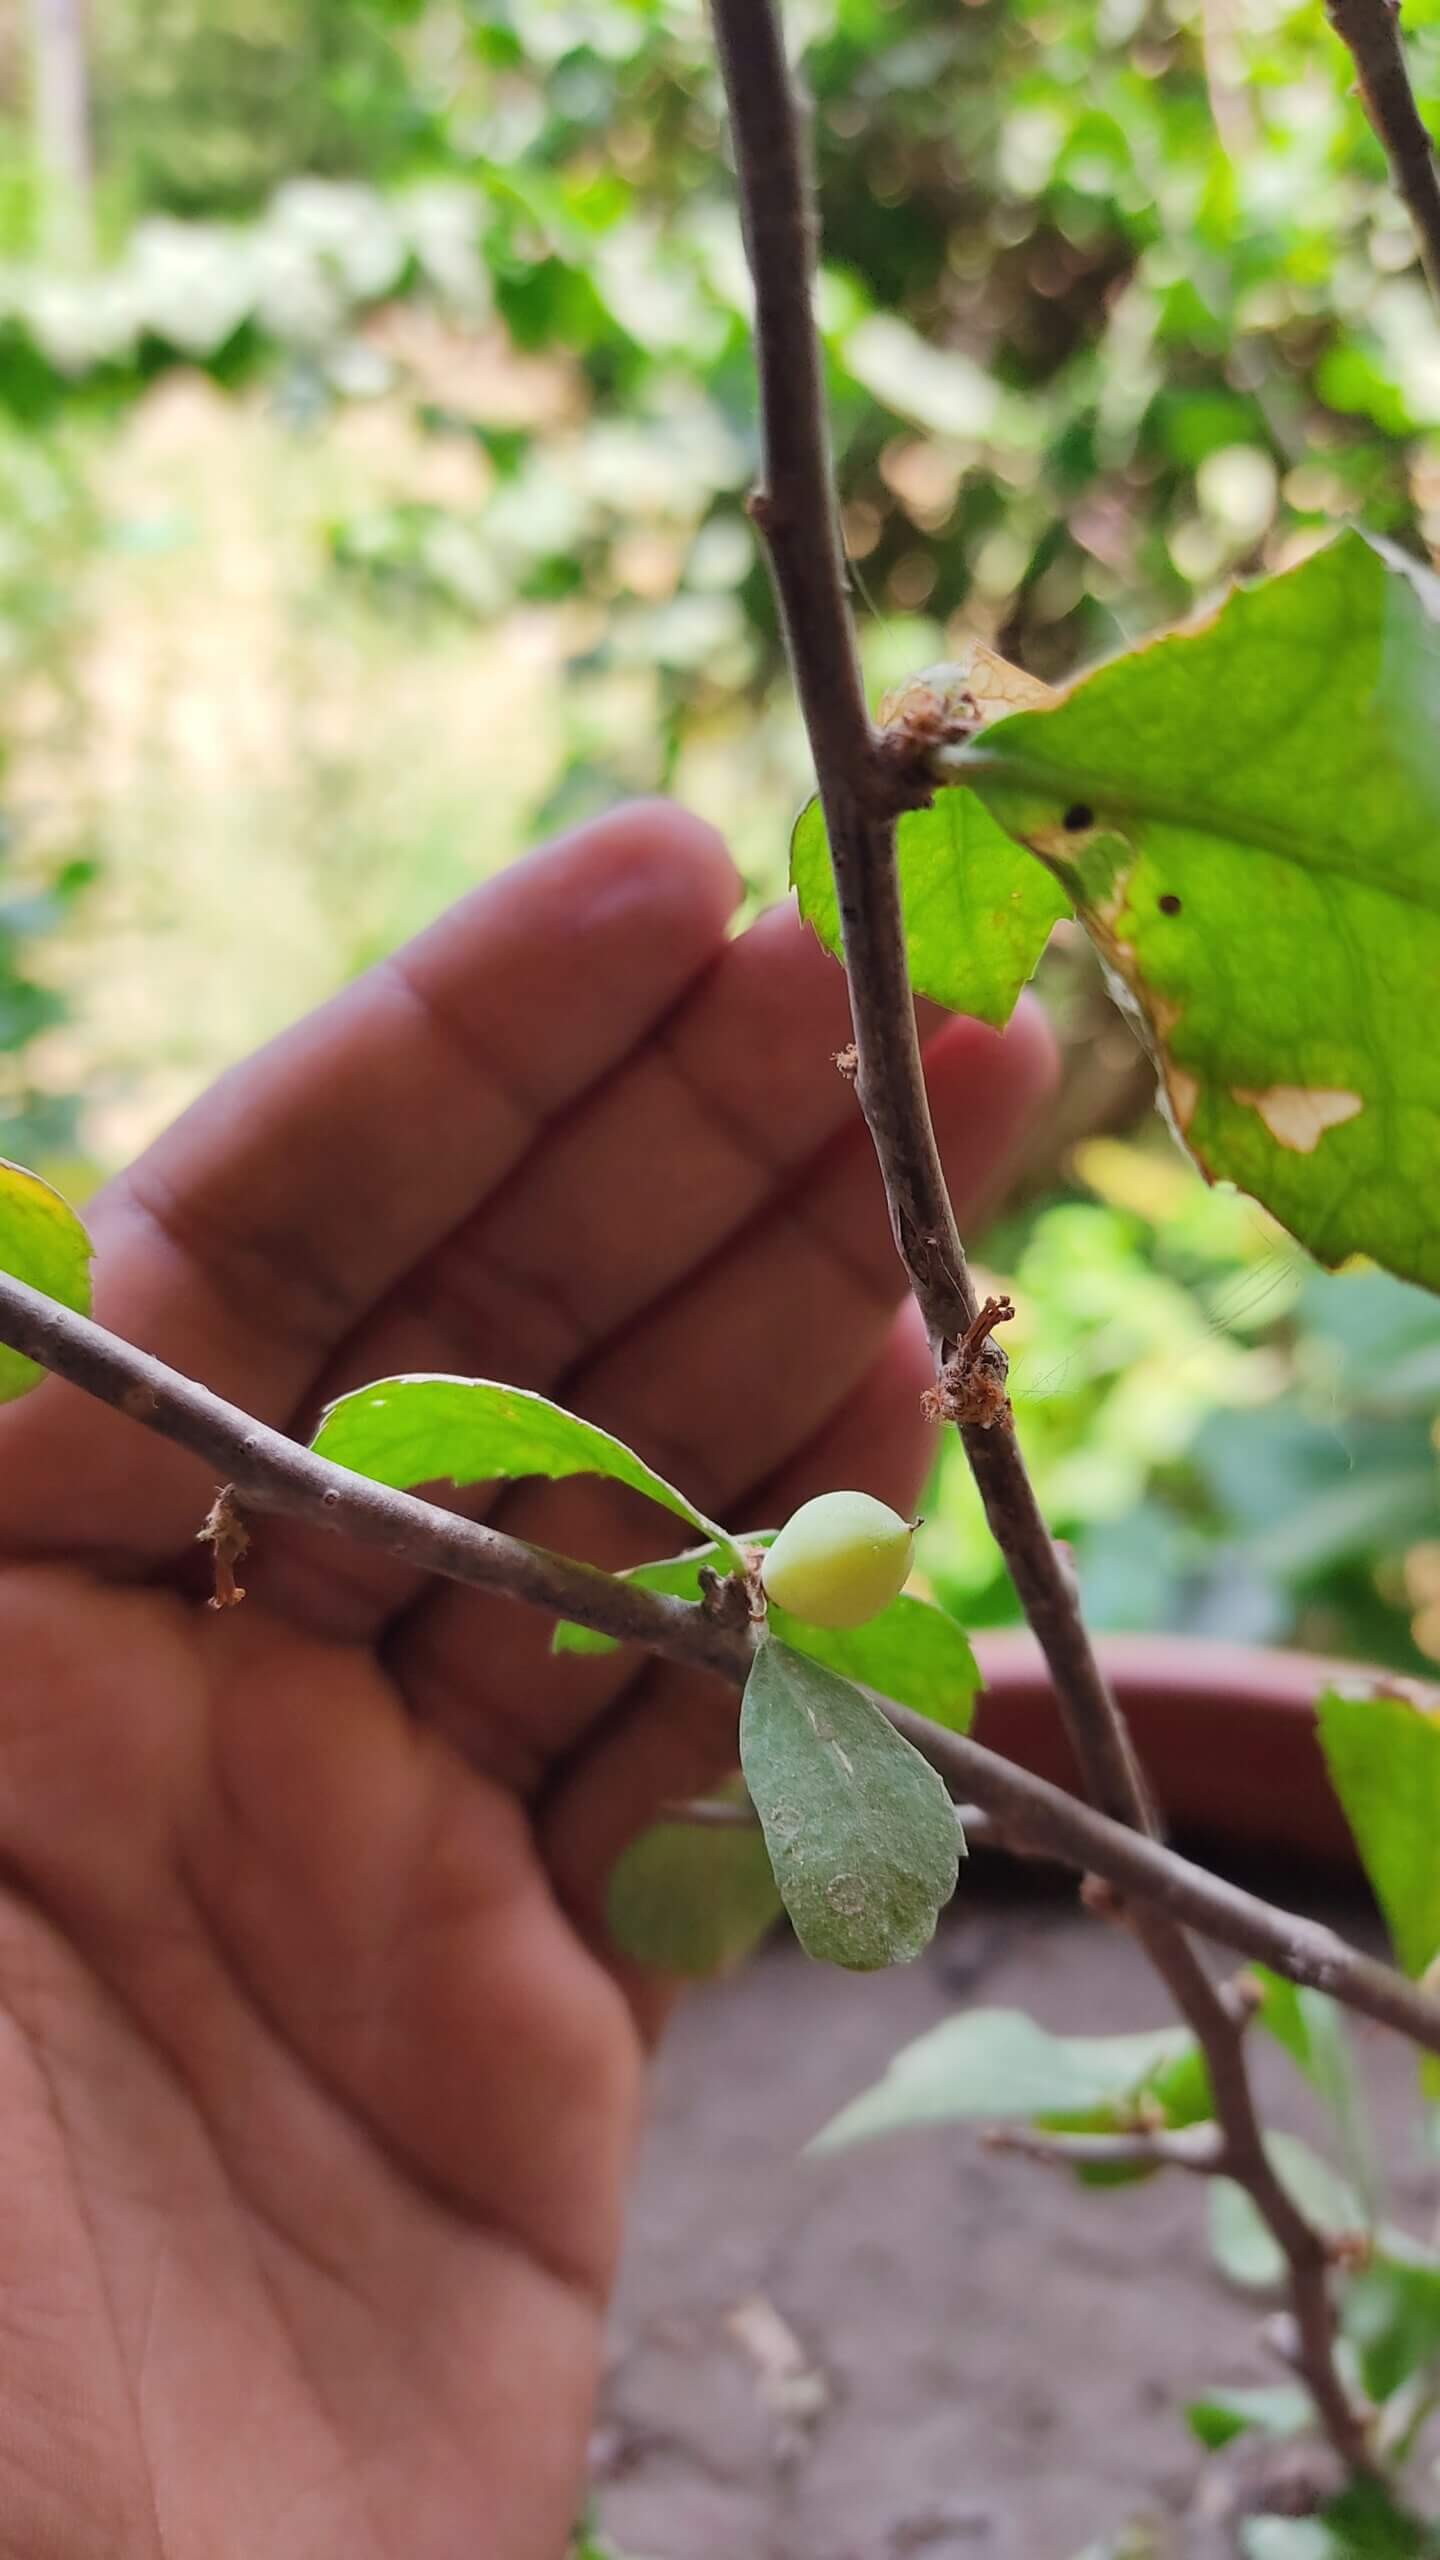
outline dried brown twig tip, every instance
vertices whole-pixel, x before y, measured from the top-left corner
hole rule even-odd
[[[236,1605],[245,1598],[245,1590],[235,1580],[234,1567],[249,1547],[250,1538],[236,1507],[234,1486],[226,1485],[218,1488],[209,1513],[196,1535],[197,1543],[208,1543],[212,1548],[214,1589],[207,1605],[216,1610]]]
[[[1014,1319],[1015,1309],[1008,1296],[986,1298],[955,1349],[943,1361],[936,1387],[927,1391],[921,1402],[928,1418],[987,1428],[1008,1415],[1010,1409],[1007,1392],[1008,1360],[992,1337],[996,1326]]]
[[[743,1579],[736,1573],[723,1574],[708,1566],[701,1566],[698,1575],[701,1610],[716,1625],[736,1631],[744,1630],[755,1613],[752,1578]]]

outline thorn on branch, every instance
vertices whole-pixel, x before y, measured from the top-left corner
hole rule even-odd
[[[197,1543],[208,1543],[212,1549],[214,1589],[207,1606],[217,1610],[236,1605],[245,1599],[245,1590],[235,1579],[234,1567],[250,1546],[250,1536],[239,1515],[233,1484],[218,1488],[210,1510],[196,1536]]]
[[[1089,1873],[1082,1877],[1079,1889],[1079,1897],[1082,1907],[1093,1916],[1109,1922],[1121,1921],[1126,1915],[1126,1897],[1109,1879],[1095,1873]]]
[[[994,1327],[1012,1320],[1016,1311],[1008,1296],[987,1297],[959,1343],[943,1359],[936,1386],[926,1392],[921,1402],[928,1419],[947,1419],[957,1425],[989,1428],[1010,1414],[1007,1390],[1008,1360],[993,1338]]]

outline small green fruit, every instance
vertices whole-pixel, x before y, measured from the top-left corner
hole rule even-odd
[[[915,1526],[873,1497],[858,1491],[835,1491],[811,1500],[794,1513],[765,1555],[760,1576],[768,1598],[779,1608],[813,1625],[846,1630],[861,1625],[882,1611],[901,1592],[911,1567]]]

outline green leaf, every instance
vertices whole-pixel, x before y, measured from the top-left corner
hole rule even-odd
[[[968,1638],[956,1620],[932,1603],[904,1593],[857,1629],[833,1630],[807,1625],[771,1605],[768,1618],[773,1633],[791,1648],[958,1734],[968,1731],[982,1680]]]
[[[1070,910],[1057,881],[1021,851],[970,792],[944,789],[930,807],[902,815],[897,832],[897,852],[911,976],[917,992],[951,1009],[1000,1027],[1008,1021],[1018,995],[1038,963],[1054,923]],[[828,951],[841,956],[839,920],[824,821],[818,799],[804,808],[791,835],[790,874],[802,913]]]
[[[595,1474],[629,1486],[679,1516],[739,1563],[728,1537],[618,1439],[527,1389],[460,1377],[417,1375],[380,1379],[337,1400],[327,1410],[311,1445],[316,1454],[378,1482],[402,1489],[445,1479],[459,1486],[485,1481]]]
[[[1440,2531],[1396,2506],[1383,2484],[1354,2481],[1317,2516],[1303,2519],[1260,2515],[1245,2520],[1240,2526],[1240,2548],[1246,2560],[1435,2560],[1440,2548]]]
[[[734,1569],[730,1552],[711,1541],[699,1547],[627,1569],[616,1578],[644,1588],[694,1602],[701,1597],[700,1570],[706,1567],[723,1575]],[[618,1640],[572,1622],[559,1621],[552,1635],[552,1652],[600,1656],[619,1650]],[[736,1544],[742,1547],[765,1543],[775,1534],[769,1531],[737,1538]]]
[[[32,1171],[0,1159],[0,1269],[74,1312],[88,1316],[91,1307],[90,1266],[93,1248],[87,1232],[61,1195]],[[47,1373],[41,1366],[7,1347],[0,1347],[0,1403],[15,1400],[40,1383]]]
[[[638,1961],[681,1976],[708,1976],[747,1955],[779,1917],[782,1907],[761,1828],[704,1827],[692,1824],[659,1823],[636,1838],[622,1854],[612,1872],[606,1896],[606,1924],[618,1948]]]
[[[1244,2432],[1255,2430],[1278,2439],[1305,2431],[1314,2425],[1314,2409],[1307,2393],[1297,2385],[1279,2384],[1249,2388],[1216,2388],[1186,2406],[1184,2414],[1191,2431],[1208,2450],[1218,2450]]]
[[[956,1620],[933,1604],[904,1593],[861,1628],[829,1630],[808,1625],[771,1606],[769,1626],[791,1648],[954,1732],[968,1731],[981,1681],[969,1640]],[[700,1569],[726,1570],[728,1559],[711,1545],[632,1569],[619,1578],[689,1600],[700,1597]],[[614,1640],[563,1621],[554,1631],[553,1650],[591,1654],[616,1650]],[[747,1534],[737,1542],[745,1547],[769,1545],[774,1531]]]
[[[1384,2245],[1346,2282],[1341,2298],[1341,2329],[1356,2351],[1361,2383],[1370,2400],[1382,2403],[1416,2372],[1440,2360],[1440,2260],[1401,2235],[1387,2229]]]
[[[1230,2179],[1217,2177],[1208,2182],[1210,2245],[1218,2267],[1231,2282],[1247,2289],[1271,2289],[1283,2280],[1284,2264],[1281,2252],[1247,2192]],[[1364,2207],[1347,2182],[1304,2142],[1286,2132],[1266,2134],[1265,2148],[1273,2169],[1301,2211],[1324,2233],[1342,2233],[1366,2229],[1368,2220]]]
[[[954,1812],[939,1777],[859,1689],[768,1635],[757,1651],[741,1707],[740,1754],[748,1790],[763,1825],[775,1878],[800,1943],[814,1957],[861,1971],[912,1960],[921,1953],[957,1883],[960,1836]]]
[[[1031,2121],[1069,2117],[1093,2122],[1095,2110],[1110,2127],[1134,2121],[1142,2099],[1153,2093],[1167,2072],[1195,2058],[1194,2041],[1183,2027],[1168,2027],[1138,2034],[1058,2038],[1020,2011],[979,2008],[947,2020],[894,2056],[881,2080],[848,2104],[812,2142],[810,2149],[825,2152],[911,2126],[954,2121]]]
[[[1414,1978],[1422,1974],[1440,1949],[1440,1707],[1433,1711],[1400,1696],[1348,1697],[1332,1690],[1322,1694],[1317,1709],[1320,1739],[1329,1774],[1356,1840],[1366,1873],[1382,1911],[1401,1967]]]
[[[1375,2170],[1362,2087],[1341,2009],[1327,1994],[1294,1984],[1257,1963],[1248,1968],[1263,1992],[1255,2022],[1281,2045],[1324,2102],[1335,2124],[1348,2176],[1372,2210],[1375,2202]]]
[[[1262,1202],[1326,1264],[1362,1251],[1398,1273],[1440,1288],[1440,1049],[1426,1036],[1440,965],[1440,586],[1409,562],[1349,531],[1290,571],[1231,597],[1211,619],[1104,665],[1048,710],[1029,710],[989,728],[950,758],[994,816],[1054,870],[1144,1022],[1176,1125],[1205,1174],[1231,1180]]]

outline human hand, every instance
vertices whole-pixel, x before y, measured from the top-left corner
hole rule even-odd
[[[28,2560],[559,2560],[576,2503],[642,2064],[663,1991],[607,1954],[600,1905],[614,1855],[664,1799],[712,1783],[734,1757],[734,1696],[634,1657],[551,1660],[544,1620],[278,1521],[256,1532],[243,1608],[206,1610],[193,1537],[214,1488],[182,1452],[52,1381],[0,1418],[0,2546]],[[854,1096],[831,1062],[848,1035],[842,975],[786,912],[725,939],[737,883],[707,829],[650,805],[605,820],[483,887],[431,931],[217,1086],[94,1207],[100,1321],[271,1422],[306,1433],[322,1400],[377,1375],[417,1369],[481,1373],[544,1389],[624,1436],[713,1513],[747,1528],[836,1483],[912,1505],[929,1453],[918,1401],[928,1373]],[[993,1184],[1051,1074],[1044,1028],[1023,1013],[1004,1040],[961,1021],[928,1024],[931,1102],[963,1218]],[[488,1515],[520,1535],[612,1567],[664,1547],[654,1513],[590,1482],[513,1488]]]

